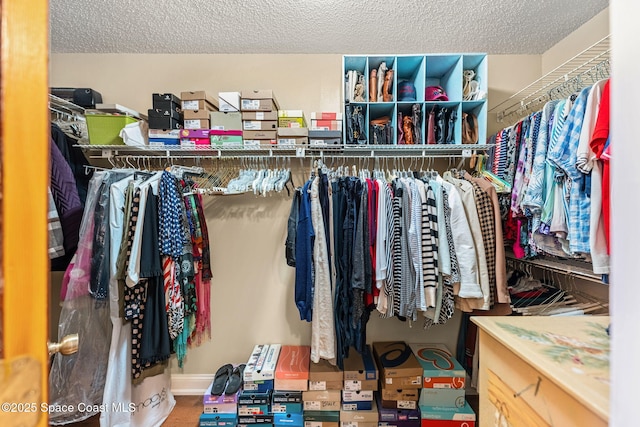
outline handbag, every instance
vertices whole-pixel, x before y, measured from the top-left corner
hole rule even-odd
[[[478,128],[477,117],[470,113],[462,113],[462,144],[476,144],[478,141]]]

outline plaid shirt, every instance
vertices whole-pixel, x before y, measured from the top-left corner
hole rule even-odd
[[[484,247],[489,280],[489,287],[490,293],[489,302],[490,306],[494,306],[496,295],[496,258],[495,219],[493,205],[490,196],[478,186],[475,182],[470,182],[473,186],[476,205]]]
[[[48,233],[49,237],[48,244],[48,250],[49,258],[52,259],[60,257],[65,254],[63,243],[64,243],[64,238],[60,218],[55,203],[50,187],[48,187]]]
[[[565,188],[569,193],[569,203],[567,215],[569,248],[573,252],[590,252],[589,236],[590,232],[590,198],[585,184],[586,176],[576,168],[577,152],[587,102],[590,88],[585,88],[578,95],[565,122],[557,144],[552,148],[548,155],[548,159],[565,177]]]

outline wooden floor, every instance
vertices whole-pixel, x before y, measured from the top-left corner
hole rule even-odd
[[[198,427],[199,423],[199,418],[203,411],[202,396],[175,396],[176,401],[176,405],[166,421],[161,425],[164,427]],[[77,427],[99,427],[99,415],[96,415],[82,422],[70,424],[70,426]]]
[[[203,410],[202,396],[175,396],[176,401],[176,405],[166,421],[161,425],[164,427],[198,427],[199,423],[199,418]],[[79,423],[70,424],[70,426],[77,427],[99,427],[99,414],[87,420]],[[468,396],[468,403],[478,415],[478,395]],[[478,420],[475,425],[479,425]]]

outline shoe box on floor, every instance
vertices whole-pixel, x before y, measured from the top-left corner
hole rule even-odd
[[[307,391],[308,387],[310,363],[310,346],[292,345],[282,345],[276,367],[275,373],[274,390],[281,391]]]
[[[379,419],[378,410],[374,401],[372,404],[371,409],[365,410],[340,410],[340,421],[342,426],[347,426],[356,425],[359,427],[376,427]]]
[[[344,375],[342,370],[338,367],[329,363],[329,362],[321,358],[318,363],[310,362],[309,379],[309,390],[312,391],[335,390],[343,390],[343,379]]]
[[[391,409],[416,410],[418,406],[418,402],[421,390],[417,389],[392,389],[382,388],[379,393],[380,398],[379,407]]]
[[[307,145],[309,141],[308,136],[308,128],[304,127],[297,128],[291,127],[277,127],[277,145],[280,147],[293,147],[297,145]]]
[[[370,346],[366,345],[363,352],[359,353],[352,347],[349,352],[349,357],[345,358],[343,363],[344,369],[344,385],[343,389],[347,391],[372,390],[378,390],[378,377],[379,375],[377,367],[374,361]]]
[[[276,111],[280,108],[272,90],[243,90],[241,93],[241,100],[240,111]]]
[[[272,413],[303,413],[303,400],[301,391],[280,391],[274,390],[272,397],[272,405],[271,409]]]
[[[199,427],[236,427],[238,419],[237,414],[233,413],[231,414],[221,413],[215,414],[217,413],[204,413],[200,416],[199,423]]]
[[[304,411],[303,416],[305,427],[340,427],[340,411]]]
[[[303,392],[303,411],[339,411],[341,404],[341,390],[325,390],[323,391],[307,391]]]
[[[427,406],[421,405],[420,407],[421,421],[421,427],[475,427],[476,421],[476,415],[467,402],[462,408],[441,407]]]
[[[213,382],[212,382],[203,398],[204,413],[209,414],[213,413],[216,414],[237,414],[238,400],[240,394],[240,390],[233,394],[229,395],[224,394],[220,395],[211,395],[210,392]]]
[[[271,404],[272,394],[271,390],[264,392],[242,390],[238,399],[238,415],[261,415],[270,413],[271,409]]]
[[[421,417],[419,409],[416,405],[412,408],[401,409],[393,407],[391,408],[382,406],[383,401],[382,397],[382,393],[379,392],[375,395],[379,413],[379,418],[381,422],[412,422],[417,426],[420,422]]]
[[[274,420],[274,427],[285,427],[289,426],[296,427],[304,427],[303,413],[301,412],[299,413],[285,413],[273,414]]]
[[[274,416],[271,414],[266,414],[264,415],[256,415],[238,416],[238,427],[243,426],[260,426],[264,427],[273,426],[274,422]]]
[[[381,387],[389,389],[418,389],[422,387],[422,377],[423,369],[409,346],[404,341],[391,341],[389,342],[374,342],[372,346],[376,362],[380,371]]]
[[[244,390],[257,391],[263,392],[274,389],[274,383],[276,367],[281,349],[281,344],[263,344],[255,346],[246,364],[243,375],[244,385]]]
[[[410,346],[414,354],[423,368],[423,388],[420,395],[420,405],[451,407],[460,407],[464,406],[465,398],[465,385],[466,371],[453,356],[450,350],[444,344],[427,344],[411,343]]]
[[[374,394],[374,390],[361,390],[359,391],[342,391],[342,410],[346,411],[350,411],[371,410],[373,406]]]

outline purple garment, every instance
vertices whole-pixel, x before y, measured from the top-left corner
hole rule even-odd
[[[65,253],[70,254],[74,253],[78,244],[80,224],[82,219],[83,209],[76,186],[76,182],[72,170],[57,146],[51,139],[50,142],[50,185],[55,204],[60,218],[63,232]]]

